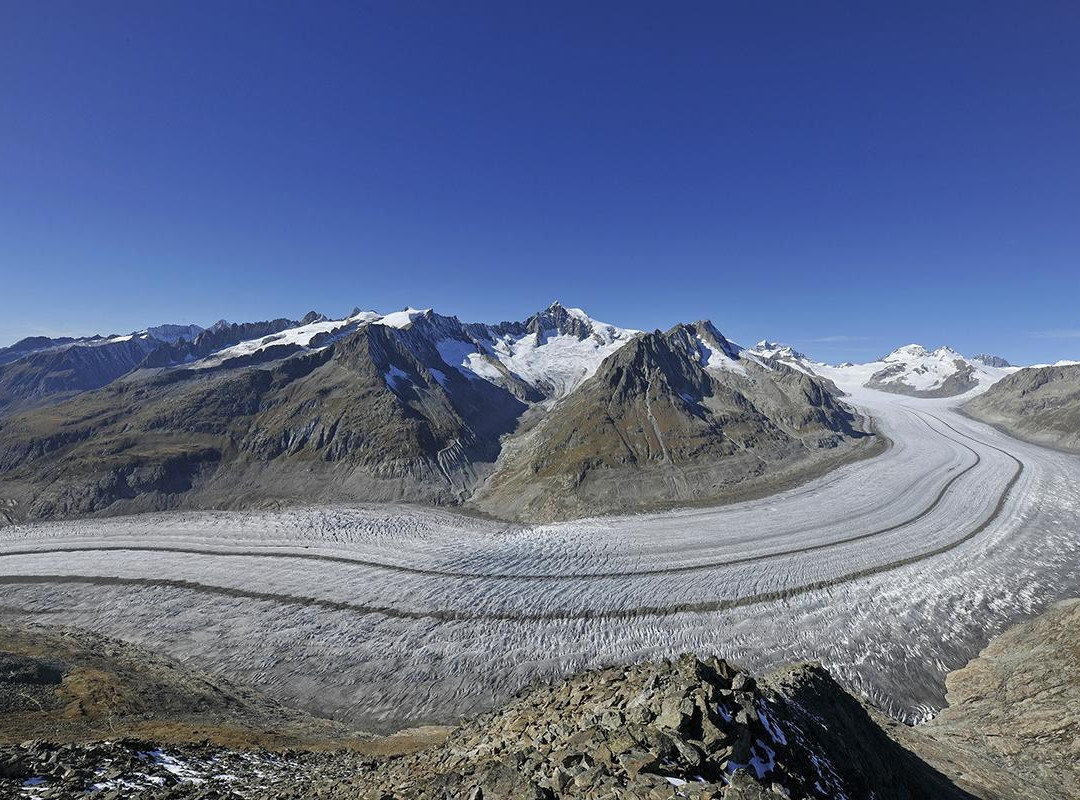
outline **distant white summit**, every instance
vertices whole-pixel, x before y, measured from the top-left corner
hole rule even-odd
[[[946,397],[958,395],[980,388],[985,389],[1015,369],[1002,360],[1006,366],[997,366],[982,359],[968,359],[951,347],[941,346],[931,351],[919,344],[912,343],[898,348],[874,362],[844,365],[830,370],[839,374],[831,375],[838,381],[858,379],[860,385],[879,390],[920,397]]]
[[[762,340],[744,352],[749,356],[765,362],[778,362],[808,374],[817,374],[814,368],[814,363],[806,355],[789,345],[772,342],[768,340]]]

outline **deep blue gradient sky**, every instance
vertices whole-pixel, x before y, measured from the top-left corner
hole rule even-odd
[[[557,298],[615,324],[648,329],[707,316],[735,340],[784,339],[825,360],[866,360],[910,341],[997,352],[1020,363],[1080,356],[1080,6],[1074,2],[776,3],[433,2],[102,2],[4,2],[0,46],[0,345],[34,333],[124,332],[156,323],[299,316],[311,308],[339,316],[355,305],[389,311],[411,304],[481,321],[523,317]]]

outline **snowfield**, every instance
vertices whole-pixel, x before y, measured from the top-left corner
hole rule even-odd
[[[783,494],[727,506],[532,526],[512,525],[429,509],[400,506],[325,507],[275,512],[181,512],[0,528],[0,615],[82,626],[145,644],[268,691],[282,700],[377,731],[448,720],[492,705],[526,683],[609,663],[693,652],[724,655],[759,671],[798,660],[820,660],[847,684],[906,720],[926,717],[943,704],[943,675],[971,658],[993,634],[1054,600],[1080,592],[1080,459],[1014,440],[955,411],[964,398],[918,399],[861,388],[859,377],[837,369],[831,376],[893,443],[881,457],[849,465]]]
[[[928,392],[941,389],[949,378],[958,372],[958,364],[971,368],[971,380],[977,383],[977,388],[983,390],[1007,375],[1017,371],[1019,367],[993,367],[975,359],[968,359],[945,345],[930,352],[917,343],[898,348],[880,360],[863,364],[851,364],[835,367],[825,364],[813,364],[809,368],[818,374],[833,378],[839,373],[843,376],[837,382],[857,382],[862,387],[876,377],[883,383],[902,391]],[[793,367],[799,363],[808,364],[806,358],[786,359]]]

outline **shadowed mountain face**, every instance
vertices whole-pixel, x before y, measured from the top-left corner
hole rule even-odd
[[[1080,452],[1080,364],[1025,368],[1003,379],[964,406],[965,411],[983,421],[997,425],[1018,438],[1053,447]]]
[[[67,345],[36,350],[0,366],[0,415],[61,400],[81,392],[98,388],[133,370],[156,348],[163,344],[148,337],[133,337],[123,341]]]
[[[56,403],[84,392],[99,388],[139,368],[171,366],[191,361],[245,340],[262,337],[296,326],[297,322],[285,319],[237,325],[221,322],[207,330],[195,325],[161,325],[125,336],[51,339],[42,336],[25,339],[8,348],[0,349],[0,416]]]
[[[359,311],[339,322],[311,313],[304,320],[216,325],[193,338],[150,344],[149,334],[87,348],[52,349],[33,356],[70,359],[92,351],[102,358],[132,352],[111,370],[125,375],[58,403],[0,419],[0,502],[8,519],[153,509],[176,506],[217,507],[320,501],[399,500],[471,505],[498,516],[543,519],[723,498],[734,486],[763,492],[806,477],[866,449],[858,422],[826,381],[775,361],[746,356],[706,321],[645,335],[594,321],[579,310],[555,305],[521,323],[470,325],[423,310],[384,315]],[[23,359],[7,365],[13,376],[36,361]],[[55,382],[57,370],[40,372]]]

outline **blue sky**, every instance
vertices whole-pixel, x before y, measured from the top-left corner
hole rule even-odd
[[[1020,363],[1080,356],[1080,7],[1070,2],[801,3],[447,3],[103,2],[5,3],[0,43],[0,344],[36,333],[124,332],[155,323],[299,316],[312,308],[337,316],[355,305],[391,311],[411,303],[478,321],[522,317],[557,298],[612,323],[647,329],[707,316],[736,341],[777,338],[827,360],[866,360],[910,341],[999,353]]]

